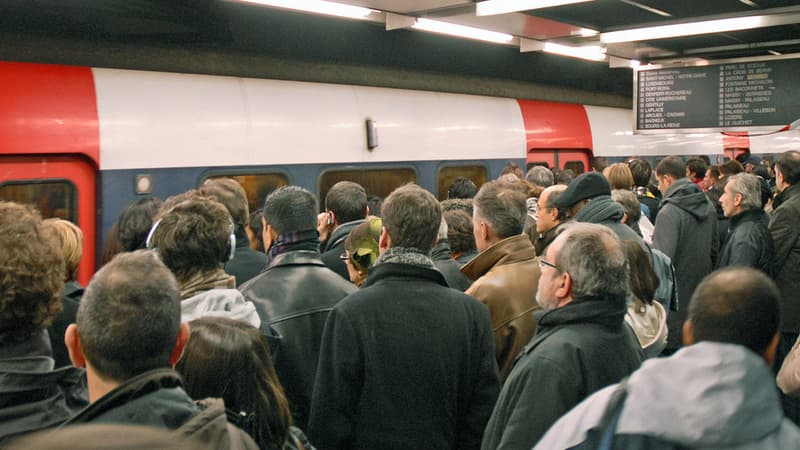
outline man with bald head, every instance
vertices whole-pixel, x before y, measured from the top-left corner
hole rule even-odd
[[[545,311],[539,318],[537,333],[518,357],[503,387],[483,437],[481,449],[510,449],[531,448],[558,418],[590,394],[610,384],[616,383],[638,368],[643,358],[643,353],[633,332],[624,322],[629,282],[629,267],[619,239],[609,228],[598,224],[576,223],[567,225],[538,260],[541,272],[535,299]]]
[[[536,254],[541,255],[546,247],[554,240],[559,225],[567,219],[567,209],[557,207],[556,203],[567,188],[566,185],[559,184],[549,186],[543,190],[538,199],[538,206],[536,212],[536,230],[538,237],[535,246]]]
[[[800,431],[783,413],[770,367],[774,364],[779,337],[781,318],[779,302],[780,294],[776,286],[763,272],[747,267],[731,267],[712,273],[701,282],[692,297],[683,331],[684,348],[670,357],[649,360],[624,383],[597,392],[558,421],[537,445],[536,449],[595,448],[608,424],[616,417],[614,449],[735,448],[784,449],[800,447]]]

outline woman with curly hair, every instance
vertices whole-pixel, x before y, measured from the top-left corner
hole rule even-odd
[[[258,329],[244,322],[221,317],[205,317],[190,322],[191,333],[182,357],[175,367],[184,379],[186,392],[195,400],[211,397],[223,399],[231,421],[249,434],[263,450],[313,449],[302,431],[292,426],[292,418],[287,399],[275,372],[266,340]]]
[[[12,436],[59,425],[87,404],[87,394],[82,370],[71,366],[55,369],[47,329],[61,308],[59,293],[64,285],[65,268],[60,251],[45,240],[42,231],[42,221],[38,212],[29,206],[0,201],[0,418],[0,443]]]

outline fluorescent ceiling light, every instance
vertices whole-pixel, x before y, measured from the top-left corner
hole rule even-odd
[[[508,34],[470,27],[444,22],[421,18],[415,20],[415,23],[410,27],[412,28],[437,33],[497,43],[509,43],[513,41],[514,36]]]
[[[606,57],[606,49],[599,46],[579,46],[575,47],[549,42],[544,42],[542,49],[544,52],[594,61],[605,61]]]
[[[608,43],[614,43],[629,42],[676,37],[715,33],[756,28],[765,26],[765,16],[751,16],[735,18],[703,21],[681,24],[647,27],[625,30],[604,33],[600,35],[601,42]]]
[[[503,14],[512,12],[523,11],[552,7],[570,4],[586,2],[592,0],[489,0],[476,3],[476,15],[481,16]]]
[[[365,19],[374,11],[370,9],[322,0],[238,0],[243,2],[290,9],[302,11],[355,19]]]

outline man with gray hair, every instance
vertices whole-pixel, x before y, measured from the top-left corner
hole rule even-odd
[[[477,249],[480,253],[460,270],[475,281],[466,292],[488,306],[494,331],[496,360],[500,369],[501,380],[505,380],[517,355],[534,335],[537,326],[532,311],[539,309],[535,296],[538,280],[539,271],[534,248],[528,237],[522,233],[527,213],[525,195],[497,180],[483,185],[474,198],[473,221],[473,231]]]
[[[730,219],[730,225],[728,237],[722,250],[717,268],[729,266],[748,266],[761,270],[768,275],[772,274],[772,261],[774,253],[774,245],[769,229],[769,218],[762,208],[761,199],[760,181],[754,174],[740,173],[729,177],[720,200],[725,216]]]
[[[627,376],[639,367],[644,357],[634,333],[624,322],[629,284],[629,267],[619,239],[609,228],[596,224],[576,223],[567,225],[539,259],[541,271],[536,299],[545,311],[539,318],[538,332],[517,359],[505,383],[484,434],[481,449],[510,449],[531,448],[557,419],[590,394]]]
[[[387,197],[382,208],[383,227],[379,241],[380,256],[360,290],[347,297],[332,309],[325,326],[308,428],[310,440],[320,449],[477,448],[499,389],[497,369],[494,358],[492,329],[487,309],[469,296],[448,287],[429,256],[436,240],[441,220],[441,207],[433,195],[412,183],[398,188]]]
[[[547,167],[541,166],[534,166],[527,172],[526,176],[526,180],[531,183],[535,184],[544,188],[554,185],[554,176],[552,172]]]

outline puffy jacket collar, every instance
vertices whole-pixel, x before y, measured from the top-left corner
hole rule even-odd
[[[533,259],[536,257],[534,248],[527,236],[520,234],[502,240],[489,247],[475,257],[461,268],[462,272],[473,280],[477,280],[496,265],[509,264]]]
[[[335,228],[332,232],[322,251],[328,251],[342,244],[352,230],[354,228],[365,221],[365,219],[362,219],[344,223]]]
[[[308,250],[294,250],[279,255],[271,260],[265,271],[270,270],[276,267],[298,265],[315,265],[324,267],[325,266],[320,257],[320,253],[318,251]]]
[[[67,424],[84,423],[90,422],[99,417],[115,409],[126,405],[135,400],[163,389],[180,389],[182,393],[183,384],[179,374],[171,369],[162,368],[145,372],[124,382],[95,402],[67,422]],[[192,402],[184,392],[185,398]]]
[[[393,279],[410,280],[420,280],[434,282],[446,287],[449,287],[444,277],[441,272],[435,269],[422,267],[417,265],[393,263],[382,263],[374,266],[368,277],[361,287],[362,289],[369,286]]]
[[[675,181],[666,191],[663,199],[661,203],[661,209],[667,204],[674,205],[690,214],[698,221],[702,221],[708,218],[717,218],[712,205],[704,192],[687,178],[682,178]]]

